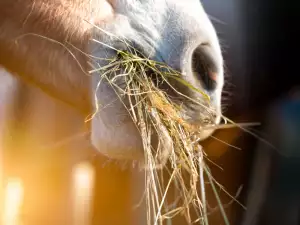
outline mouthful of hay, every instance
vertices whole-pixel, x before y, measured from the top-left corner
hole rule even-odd
[[[176,215],[181,214],[186,218],[187,224],[191,224],[195,222],[202,224],[208,224],[208,215],[209,213],[206,202],[206,194],[204,180],[208,180],[218,200],[215,183],[205,162],[205,154],[199,143],[199,133],[207,128],[211,128],[215,124],[205,121],[199,126],[189,124],[185,119],[183,115],[182,106],[172,101],[161,86],[167,86],[171,89],[176,92],[170,81],[174,80],[200,93],[205,101],[209,102],[209,98],[206,94],[195,88],[182,79],[180,74],[172,69],[161,63],[155,62],[144,57],[140,57],[136,51],[128,52],[120,51],[115,59],[112,59],[109,64],[101,68],[101,79],[105,79],[114,89],[126,107],[132,119],[136,125],[140,133],[142,139],[144,150],[144,163],[143,167],[146,174],[146,189],[145,198],[147,206],[147,225],[164,224]],[[175,190],[177,198],[171,203],[167,202],[168,191],[171,187]],[[121,77],[125,80],[125,84],[121,87],[116,81],[116,77]],[[162,168],[166,169],[168,173],[168,178],[162,176]],[[191,211],[197,215],[196,221],[191,218]],[[224,221],[228,224],[225,214],[223,213]],[[181,95],[181,97],[189,98],[187,96]]]

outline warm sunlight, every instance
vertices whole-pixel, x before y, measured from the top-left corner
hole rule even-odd
[[[88,163],[81,163],[76,166],[75,167],[73,171],[73,202],[74,200],[73,209],[73,225],[83,225],[90,224],[91,206],[94,181],[94,170],[92,166]]]
[[[20,179],[16,178],[10,178],[7,183],[7,184],[5,188],[3,217],[3,224],[8,225],[19,225],[20,223],[19,219],[20,209],[23,199],[23,191],[24,193],[22,182]]]

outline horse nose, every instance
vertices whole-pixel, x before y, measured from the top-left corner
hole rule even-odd
[[[196,77],[196,79],[200,81],[202,88],[206,90],[207,91],[213,91],[218,87],[219,73],[220,73],[219,58],[217,53],[211,45],[204,43],[206,44],[201,44],[196,47],[192,53],[191,63],[192,69],[193,72]]]

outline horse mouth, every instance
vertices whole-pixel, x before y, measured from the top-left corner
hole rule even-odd
[[[113,94],[107,100],[116,99],[115,104],[101,110],[98,117],[93,121],[94,127],[100,127],[98,132],[94,129],[92,141],[96,147],[108,155],[112,155],[111,151],[114,152],[113,158],[133,158],[142,159],[145,146],[145,141],[152,139],[155,147],[155,139],[159,139],[161,143],[168,143],[160,138],[164,137],[163,133],[167,134],[165,136],[169,143],[173,143],[172,135],[168,129],[171,125],[175,129],[183,129],[192,135],[196,134],[198,142],[207,138],[215,131],[214,126],[220,122],[220,118],[216,112],[218,107],[215,101],[211,102],[202,94],[191,90],[187,87],[184,88],[181,83],[169,77],[161,76],[160,71],[156,70],[152,65],[147,65],[141,68],[135,64],[136,58],[133,60],[129,60],[131,64],[122,64],[122,59],[116,59],[113,63],[117,64],[120,62],[118,69],[109,77],[109,81],[105,85],[113,81],[115,85],[121,88],[118,98]],[[114,115],[116,111],[122,113],[121,120],[117,123]],[[140,125],[144,124],[148,131],[141,136],[141,131],[145,128]],[[116,140],[105,141],[105,137],[116,138]],[[160,118],[155,122],[155,115],[159,115]],[[100,128],[104,128],[108,132],[103,133]],[[157,126],[157,121],[160,121],[161,126]],[[160,128],[160,133],[156,133],[157,128]],[[107,121],[106,118],[114,118]],[[102,144],[107,142],[107,146]],[[131,70],[127,71],[128,67]],[[107,88],[112,91],[110,87]],[[125,148],[126,154],[124,152]]]
[[[193,126],[204,127],[208,126],[212,127],[220,122],[220,117],[217,112],[219,107],[213,99],[211,101],[209,96],[201,86],[193,87],[186,85],[187,81],[182,74],[176,70],[171,68],[165,62],[157,62],[150,59],[148,60],[140,51],[132,53],[126,50],[125,54],[119,54],[115,61],[121,65],[117,74],[112,75],[121,78],[115,79],[116,84],[121,87],[122,86],[123,95],[124,105],[130,113],[131,118],[127,118],[123,122],[130,120],[136,116],[131,114],[135,114],[136,108],[140,101],[147,99],[151,98],[148,105],[144,105],[147,109],[142,109],[146,112],[151,108],[155,108],[171,119],[177,119]],[[203,130],[204,136],[209,136],[208,133],[211,133],[212,129]],[[136,95],[142,95],[144,96],[143,100],[137,100]],[[123,65],[121,61],[131,61],[130,64]],[[135,64],[139,60],[143,61],[143,64]],[[133,81],[137,82],[134,87],[132,85]],[[118,74],[127,74],[126,76],[121,76]],[[151,92],[156,94],[156,98],[154,94],[148,94]],[[164,100],[166,104],[161,104]],[[175,74],[174,77],[169,74]],[[139,123],[136,119],[134,122]]]

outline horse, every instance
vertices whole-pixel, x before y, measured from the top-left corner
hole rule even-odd
[[[79,123],[73,127],[84,126],[84,119],[96,110],[97,105],[109,105],[95,113],[87,127],[90,134],[89,139],[94,148],[101,154],[113,159],[130,160],[143,160],[143,150],[142,141],[137,129],[121,101],[109,85],[105,82],[100,82],[101,77],[95,73],[89,73],[93,68],[107,65],[105,59],[115,57],[118,50],[126,50],[127,46],[121,40],[125,39],[150,59],[164,63],[182,74],[182,78],[207,94],[211,100],[209,106],[198,92],[189,89],[179,84],[174,87],[193,99],[202,99],[204,106],[194,105],[186,100],[182,102],[190,124],[198,124],[203,122],[203,118],[210,117],[216,125],[221,121],[221,95],[224,82],[222,50],[216,32],[200,1],[196,0],[189,0],[184,2],[179,0],[59,0],[55,1],[45,0],[28,0],[18,1],[0,0],[0,65],[12,75],[25,84],[27,89],[31,88],[52,98],[64,107],[70,107],[78,114],[66,124]],[[201,133],[201,139],[207,139],[215,130],[211,129]],[[214,113],[208,112],[205,107],[210,107]],[[58,127],[63,127],[56,123]]]
[[[117,53],[114,49],[121,50],[127,47],[121,44],[119,37],[124,37],[131,42],[146,55],[157,61],[163,62],[182,73],[185,80],[189,81],[192,85],[205,91],[211,98],[211,105],[215,112],[215,123],[220,122],[221,94],[223,83],[223,63],[221,50],[217,36],[213,27],[199,0],[190,0],[186,2],[175,0],[156,1],[152,0],[117,0],[113,1],[99,0],[88,1],[84,0],[46,1],[48,0],[7,1],[1,0],[0,5],[1,10],[0,25],[1,29],[0,38],[0,65],[16,76],[30,84],[38,87],[47,93],[73,106],[87,116],[95,108],[94,93],[102,106],[106,105],[116,99],[116,95],[106,83],[102,83],[100,87],[96,88],[101,78],[93,74],[86,76],[89,69],[88,59],[84,52],[98,58],[96,64],[105,65],[101,58],[109,58]],[[91,119],[91,142],[101,153],[113,158],[139,158],[143,155],[141,139],[136,129],[120,101],[116,101],[111,105],[100,111]],[[193,124],[200,121],[205,108],[193,106],[187,110]],[[199,93],[188,90],[184,90],[190,98],[199,98]],[[208,65],[207,72],[199,65],[199,61]],[[210,81],[217,83],[210,87]],[[113,46],[113,50],[106,45]],[[107,44],[102,46],[100,42]]]

